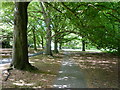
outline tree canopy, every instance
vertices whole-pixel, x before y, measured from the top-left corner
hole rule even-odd
[[[77,34],[78,35],[82,37],[82,36],[88,39],[90,43],[91,43],[95,46],[100,49],[104,49],[115,50],[119,51],[120,31],[119,26],[120,28],[120,20],[119,16],[120,12],[120,2],[45,2],[44,5],[46,6],[45,11],[46,9],[48,13],[49,11],[50,25],[52,33],[51,38],[52,36],[52,40],[57,40],[58,43],[64,43],[66,40],[65,36],[71,33]],[[28,23],[28,41],[31,45],[35,46],[40,47],[40,46],[44,47],[45,43],[46,26],[44,20],[45,22],[45,19],[43,15],[44,14],[41,7],[39,2],[31,2],[29,5],[28,10],[28,14],[29,18]],[[9,28],[5,29],[3,29],[3,32],[8,32],[9,36],[10,35],[9,32],[13,29],[9,26],[11,26],[14,24],[13,21],[14,15],[13,17],[14,6],[14,2],[10,2],[4,3],[3,1],[2,6],[2,22],[6,23]],[[7,29],[11,29],[9,30],[7,31]],[[3,7],[6,6],[8,7]]]
[[[60,46],[66,47],[67,44],[69,48],[70,47],[73,47],[78,44],[80,45],[78,41],[82,42],[83,48],[83,52],[85,49],[85,44],[91,45],[97,47],[95,48],[102,49],[111,51],[115,51],[119,53],[120,53],[120,6],[120,2],[33,2],[31,1],[30,3],[26,2],[2,2],[1,17],[2,23],[0,24],[4,25],[2,27],[3,37],[5,37],[2,41],[9,44],[10,39],[9,38],[14,36],[14,48],[19,47],[21,47],[21,51],[27,54],[27,45],[31,46],[29,47],[34,47],[35,50],[37,50],[37,47],[41,47],[45,49],[46,54],[51,55],[52,55],[51,46],[51,42],[54,42],[54,50],[57,54],[58,52],[58,43],[60,48],[62,47]],[[14,27],[14,35],[13,32],[13,25]],[[27,55],[25,55],[26,59],[27,61]],[[22,51],[23,48],[26,52]],[[20,37],[16,37],[17,34]],[[21,43],[24,43],[22,47]],[[23,55],[24,57],[23,53],[18,55]],[[25,11],[24,9],[25,6]]]

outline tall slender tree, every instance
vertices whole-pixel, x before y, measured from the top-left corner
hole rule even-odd
[[[47,55],[51,55],[52,56],[51,45],[51,41],[52,37],[51,39],[51,33],[50,22],[50,18],[48,12],[48,10],[45,11],[45,6],[46,8],[45,3],[40,2],[42,3],[40,3],[43,13],[44,19],[45,19],[46,29],[46,41],[45,54]]]
[[[33,38],[34,46],[34,50],[38,51],[37,50],[36,41],[35,29],[34,25],[32,30],[33,32]]]
[[[85,51],[85,40],[83,36],[82,39],[82,51]]]

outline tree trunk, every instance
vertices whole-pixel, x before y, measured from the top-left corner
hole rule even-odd
[[[118,47],[118,51],[117,49],[119,56],[120,54],[120,44],[118,44],[119,46]]]
[[[62,43],[59,43],[59,48],[61,51],[62,47]]]
[[[46,30],[47,34],[46,35],[46,43],[45,54],[47,55],[51,55],[52,57],[51,44],[51,34],[50,23],[50,19],[47,11],[45,11],[45,9],[43,5],[44,4],[40,2],[41,7],[43,12],[44,20],[45,18]]]
[[[58,53],[58,43],[55,35],[54,47],[54,52],[57,53]]]
[[[27,2],[16,2],[15,5],[15,11],[14,16],[15,14],[14,27],[14,37],[13,52],[13,57],[12,55],[13,59],[12,57],[13,60],[11,64],[12,66],[13,64],[14,68],[21,69],[21,70],[30,69],[31,66],[28,60],[28,50],[27,35],[27,26],[28,18],[27,11],[27,7],[29,3]]]
[[[37,50],[36,41],[35,30],[35,28],[33,28],[32,32],[33,30],[33,38],[34,46],[34,50],[38,51]]]
[[[44,49],[44,41],[43,36],[41,36],[42,42],[41,41],[42,49]]]
[[[85,41],[83,37],[82,38],[82,51],[85,51]]]
[[[46,38],[46,43],[45,54],[47,55],[51,55],[52,57],[51,44],[51,31],[50,26],[51,25],[47,26],[47,31],[46,29],[47,33]],[[49,19],[45,21],[47,21],[48,24],[50,21]]]

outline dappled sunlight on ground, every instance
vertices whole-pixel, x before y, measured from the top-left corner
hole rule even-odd
[[[25,71],[16,70],[12,70],[11,73],[10,77],[9,78],[6,82],[4,80],[3,83],[3,87],[10,88],[15,88],[22,87],[20,88],[24,87],[22,88],[34,87],[35,88],[36,87],[37,89],[38,86],[42,88],[45,87],[49,87],[49,89],[52,82],[53,78],[55,78],[56,75],[55,75],[44,73],[40,72],[42,73],[33,73]]]
[[[53,85],[54,87],[59,88],[65,88],[70,87],[70,84],[66,85]]]
[[[83,71],[85,78],[87,82],[88,88],[117,88],[118,86],[118,60],[119,58],[117,56],[100,52],[80,52],[76,51],[72,52],[67,51],[70,55],[68,56],[70,60],[70,62],[63,61],[64,56],[66,56],[62,52],[58,54],[54,54],[54,56],[39,55],[32,57],[29,58],[29,62],[34,66],[38,68],[40,70],[37,72],[30,72],[18,70],[15,69],[11,71],[11,75],[10,76],[6,82],[4,80],[6,76],[4,74],[2,77],[3,82],[1,82],[0,83],[2,83],[3,87],[8,88],[28,87],[37,88],[49,88],[56,87],[65,88],[69,86],[64,85],[58,85],[58,86],[54,84],[54,87],[53,84],[53,80],[57,77],[58,73],[61,73],[62,75],[63,71],[59,71],[62,64],[63,66],[68,65],[71,67],[73,63],[80,67],[82,73]],[[5,69],[9,67],[9,64],[2,66],[2,69],[0,66],[0,70]],[[60,80],[66,80],[69,78],[66,76],[62,78],[57,78]],[[36,52],[32,50],[31,50],[30,52]]]
[[[62,58],[63,60],[63,55],[61,54],[55,54],[54,57],[43,55],[39,55],[32,57],[29,58],[29,62],[34,66],[38,68],[40,70],[37,72],[33,72],[33,73],[25,71],[17,70],[13,70],[12,69],[11,74],[7,81],[4,81],[4,78],[7,76],[3,76],[3,84],[2,82],[3,87],[10,88],[16,88],[20,87],[27,88],[25,87],[40,88],[50,88],[52,87],[52,83],[54,79],[58,73],[61,63]]]
[[[13,84],[13,85],[22,86],[32,86],[36,83],[25,83],[25,81],[21,80],[17,81],[16,80]]]
[[[120,59],[116,56],[111,54],[104,54],[100,53],[94,54],[88,53],[84,54],[76,53],[74,52],[71,57],[72,60],[76,62],[77,66],[78,64],[79,66],[85,74],[88,85],[88,87],[93,88],[118,88],[118,59]]]

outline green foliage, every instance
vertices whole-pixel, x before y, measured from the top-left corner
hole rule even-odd
[[[49,10],[49,15],[51,20],[50,27],[51,25],[52,35],[52,40],[58,39],[57,40],[57,42],[62,44],[65,45],[66,43],[70,43],[73,39],[75,41],[79,39],[75,37],[67,37],[72,33],[82,37],[83,35],[89,42],[87,43],[90,43],[96,47],[100,49],[104,49],[112,51],[116,51],[120,52],[119,50],[120,46],[119,42],[120,40],[120,2],[46,2],[45,4]],[[37,45],[37,46],[41,46],[41,42],[44,41],[44,46],[45,44],[46,27],[44,22],[43,13],[41,8],[39,2],[32,2],[29,4],[28,11],[29,20],[28,25],[28,42],[31,44],[33,44],[33,32],[31,31],[35,30],[35,34]],[[7,2],[3,2],[2,5],[2,18],[1,18],[6,28],[3,28],[3,31],[6,31],[10,36],[13,26],[11,29],[11,25],[12,27],[14,23],[13,22],[14,14],[13,16],[14,10],[14,4],[12,1],[11,3]]]
[[[2,46],[3,48],[7,48],[11,47],[12,43],[13,43],[12,39],[13,33],[12,34],[13,28],[13,17],[14,19],[13,15],[14,11],[13,12],[14,8],[14,3],[12,2],[1,2],[1,7],[0,11],[1,13],[0,17],[1,23],[0,24],[1,24],[0,28],[1,30],[0,34],[2,35],[2,39],[1,37],[0,39],[2,42]]]
[[[46,35],[45,27],[46,29],[45,24],[43,18],[43,16],[41,12],[41,9],[38,2],[34,3],[35,2],[31,2],[28,8],[28,17],[29,15],[28,22],[28,42],[31,46],[34,42],[33,35],[33,29],[35,31],[35,35],[37,47],[42,47],[42,44],[41,46],[42,43],[41,43],[43,38],[43,42],[44,41],[45,41],[45,33]],[[44,44],[46,44],[44,42],[43,43]]]
[[[102,48],[105,49],[114,50],[118,50],[119,44],[119,40],[116,40],[120,37],[115,35],[117,35],[120,34],[119,32],[117,32],[119,29],[118,25],[120,24],[119,19],[120,21],[119,14],[119,13],[117,9],[115,8],[119,7],[119,3],[115,2],[111,3],[113,2],[106,2],[102,3],[83,3],[82,2],[83,6],[81,4],[82,9],[78,8],[76,12],[79,10],[79,11],[82,15],[82,16],[79,14],[75,13],[75,11],[74,11],[69,7],[71,7],[71,3],[67,3],[67,7],[66,9],[73,12],[68,12],[70,13],[66,15],[69,15],[73,13],[76,14],[72,16],[73,17],[74,17],[79,18],[79,19],[76,19],[72,18],[71,21],[76,27],[80,29],[80,33],[91,41],[91,43],[100,49]],[[85,6],[84,8],[82,7]],[[117,26],[116,24],[117,22]],[[78,21],[75,21],[76,20]],[[79,22],[81,23],[78,23]]]

